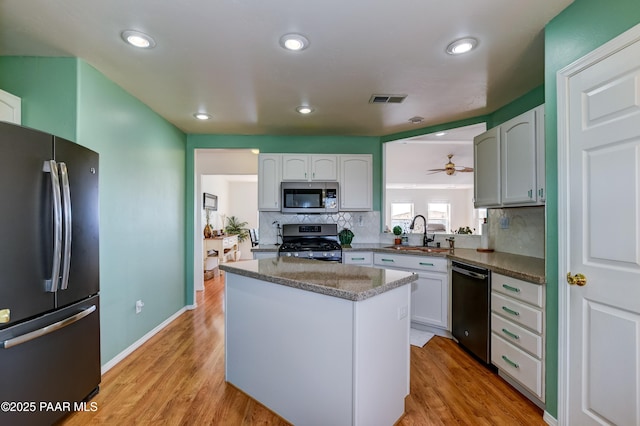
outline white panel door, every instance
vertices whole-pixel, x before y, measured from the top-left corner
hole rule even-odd
[[[21,124],[21,98],[18,97],[10,93],[0,90],[0,121],[4,121],[15,124]]]
[[[560,424],[577,425],[603,424],[640,425],[640,40],[640,27],[637,27],[634,43],[626,34],[622,47],[614,41],[597,50],[578,63],[559,72],[559,160],[561,218],[560,225],[560,277],[561,309],[566,309],[567,330],[560,329],[561,363],[561,397]],[[587,285],[568,287],[568,274],[584,274]],[[562,349],[565,340],[569,345]]]

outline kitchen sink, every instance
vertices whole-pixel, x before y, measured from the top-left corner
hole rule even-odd
[[[384,248],[391,249],[401,251],[416,251],[430,253],[442,253],[451,251],[447,248],[423,247],[425,246],[412,246],[395,245],[391,246],[387,246]]]

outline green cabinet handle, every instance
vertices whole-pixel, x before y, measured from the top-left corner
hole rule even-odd
[[[521,292],[520,291],[520,289],[506,284],[502,284],[502,287],[507,290],[510,291],[517,293]]]
[[[515,362],[511,360],[507,357],[505,355],[501,355],[502,359],[513,367],[517,369],[518,367],[519,369],[519,365]]]
[[[515,316],[519,316],[520,315],[519,312],[513,310],[507,307],[503,306],[502,305],[502,309],[506,312],[510,314]]]
[[[388,259],[382,258],[381,261],[386,262],[394,262],[394,259]]]
[[[418,263],[422,266],[434,266],[434,264],[432,263],[420,262]]]
[[[504,328],[502,328],[503,333],[512,338],[516,340],[519,340],[519,336],[515,334]]]
[[[365,258],[363,257],[353,258],[352,256],[351,260],[358,261],[356,260],[361,261],[365,260]]]

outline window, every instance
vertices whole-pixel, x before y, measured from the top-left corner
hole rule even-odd
[[[409,231],[409,226],[414,216],[414,207],[413,203],[390,203],[391,211],[391,220],[390,229],[392,230],[394,226],[399,226],[405,231]]]
[[[441,202],[439,203],[428,203],[427,222],[428,220],[427,232],[438,233],[450,233],[450,204]]]

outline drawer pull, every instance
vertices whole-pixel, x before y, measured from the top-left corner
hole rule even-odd
[[[503,360],[513,367],[517,369],[520,366],[515,362],[511,361],[507,356],[503,355],[501,356]]]
[[[512,338],[516,340],[519,340],[519,336],[515,334],[504,328],[502,328],[503,333]]]
[[[508,284],[503,284],[502,287],[507,290],[512,292],[519,293],[521,290],[518,288],[512,286],[506,285]]]
[[[434,264],[432,263],[420,262],[418,263],[422,266],[434,266]]]
[[[394,259],[389,259],[381,258],[381,261],[384,262],[394,262]]]
[[[356,261],[363,261],[365,260],[364,257],[353,258],[352,256],[351,260]]]
[[[513,310],[507,307],[503,306],[502,305],[502,309],[506,312],[510,314],[515,316],[519,316],[520,315],[519,312]]]

